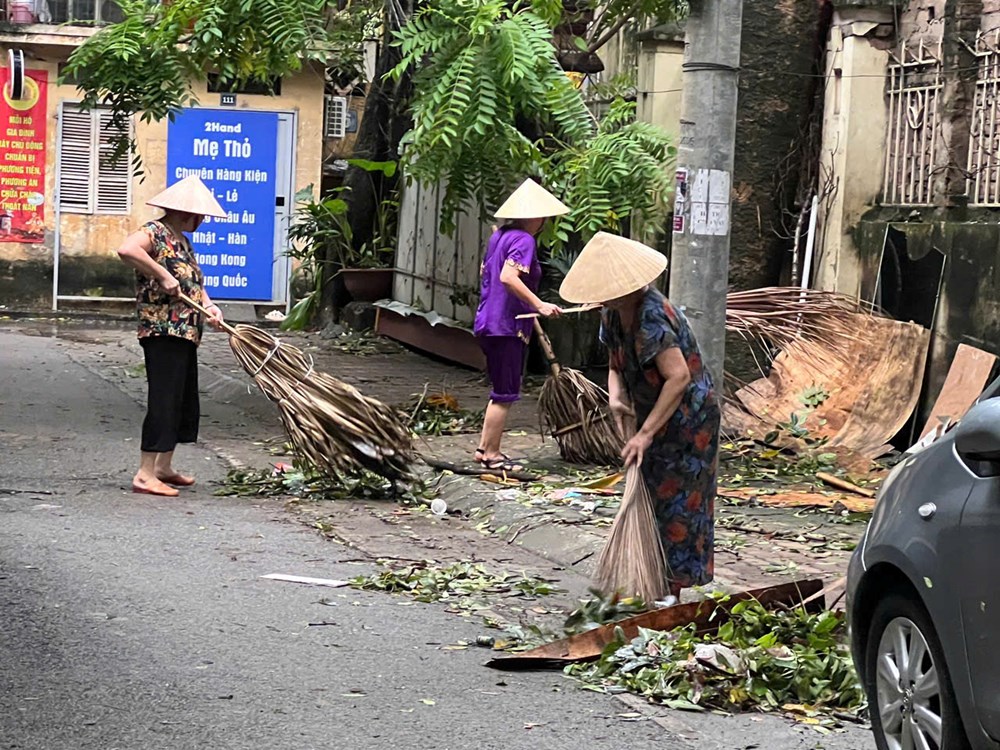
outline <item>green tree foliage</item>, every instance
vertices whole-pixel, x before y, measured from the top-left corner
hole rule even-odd
[[[512,7],[504,0],[437,0],[423,8],[396,36],[403,60],[391,73],[396,79],[412,71],[415,94],[412,104],[414,127],[405,139],[408,173],[419,181],[430,182],[445,179],[444,216],[449,217],[464,205],[479,205],[497,199],[518,177],[537,170],[544,157],[541,144],[530,140],[517,126],[519,117],[539,124],[556,137],[571,143],[582,143],[596,133],[595,121],[556,60],[550,26],[541,16],[516,4]]]
[[[669,186],[666,169],[673,154],[667,134],[658,127],[635,121],[635,105],[617,99],[599,123],[590,112],[582,97],[558,64],[551,27],[563,18],[542,0],[531,6],[499,0],[437,0],[417,14],[396,36],[403,58],[392,74],[397,77],[411,71],[414,77],[413,130],[407,135],[406,165],[409,176],[426,183],[441,182],[445,188],[441,226],[450,231],[456,210],[494,206],[524,175],[534,175],[564,198],[574,211],[556,223],[553,238],[559,247],[575,235],[585,240],[600,229],[620,230],[622,221],[637,215],[645,227],[662,224],[662,200]]]
[[[667,133],[657,126],[635,120],[635,104],[617,98],[602,119],[597,134],[578,145],[568,145],[555,153],[548,162],[549,182],[571,209],[571,213],[555,222],[552,229],[557,246],[564,245],[572,233],[587,239],[600,230],[623,231],[622,221],[633,220],[632,237],[650,241],[665,217],[662,202],[671,185],[670,175],[665,167],[673,161],[675,150]]]
[[[137,113],[147,122],[163,120],[182,107],[198,103],[192,87],[213,72],[229,82],[263,81],[298,71],[311,61],[324,62],[338,52],[356,57],[360,54],[361,30],[371,15],[365,6],[349,6],[340,11],[333,0],[174,0],[160,3],[149,0],[118,0],[125,20],[100,30],[71,55],[65,75],[83,90],[83,107],[109,106],[115,127],[128,134],[130,118]],[[116,157],[135,147],[133,140],[120,142]]]
[[[687,0],[604,0],[600,2],[594,0],[583,3],[575,15],[578,17],[585,12],[593,15],[585,37],[577,42],[578,48],[592,52],[597,51],[611,40],[623,28],[629,24],[640,27],[663,23],[674,20],[686,14],[688,7]]]

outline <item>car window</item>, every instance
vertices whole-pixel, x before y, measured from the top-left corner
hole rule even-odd
[[[990,383],[981,395],[977,401],[977,403],[1000,396],[1000,377],[998,377]]]

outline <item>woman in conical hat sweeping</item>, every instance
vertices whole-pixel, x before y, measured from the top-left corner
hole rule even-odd
[[[480,302],[475,319],[474,332],[486,357],[491,390],[479,446],[475,452],[475,460],[493,470],[516,468],[501,451],[501,440],[511,405],[519,399],[527,345],[533,328],[532,319],[516,320],[517,315],[536,312],[545,317],[557,316],[562,312],[558,306],[542,301],[537,295],[542,269],[538,256],[536,238],[548,218],[568,213],[569,209],[554,196],[531,179],[527,179],[496,212],[495,217],[506,221],[490,238],[482,264]]]
[[[639,242],[601,232],[589,242],[567,274],[560,288],[560,295],[571,303],[600,303],[604,306],[600,336],[609,351],[609,392],[611,408],[619,419],[635,414],[637,431],[625,445],[622,456],[626,465],[638,463],[655,506],[655,514],[666,557],[670,595],[678,598],[682,588],[706,584],[714,577],[714,507],[720,415],[720,408],[711,374],[703,364],[697,341],[684,314],[652,285],[666,267],[666,257]]]
[[[197,349],[202,337],[204,322],[202,314],[177,298],[179,291],[207,308],[212,315],[207,322],[217,328],[222,319],[222,312],[210,299],[203,285],[203,276],[193,248],[185,233],[195,231],[206,216],[225,217],[225,212],[212,193],[197,176],[190,176],[176,183],[146,203],[166,211],[161,219],[149,222],[126,239],[118,251],[119,257],[136,271],[138,335],[144,354],[148,391],[147,411],[142,428],[140,465],[132,484],[133,492],[166,496],[178,496],[177,488],[194,484],[195,479],[177,471],[172,464],[176,444],[197,441],[200,416],[197,370]]]

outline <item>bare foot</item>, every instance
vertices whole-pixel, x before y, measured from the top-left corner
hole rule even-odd
[[[137,474],[132,481],[132,489],[133,493],[142,494],[147,494],[171,497],[175,497],[179,495],[179,491],[171,487],[154,477],[144,477]]]
[[[173,486],[184,487],[190,486],[195,484],[195,479],[192,477],[184,475],[174,471],[170,471],[165,473],[158,473],[157,478],[162,482]]]

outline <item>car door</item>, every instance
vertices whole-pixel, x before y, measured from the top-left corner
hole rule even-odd
[[[960,456],[956,449],[956,458],[964,464],[973,478],[973,486],[962,512],[959,537],[961,544],[955,548],[957,574],[953,579],[958,590],[964,638],[974,703],[983,728],[993,739],[1000,739],[1000,621],[1000,460],[979,460]]]

